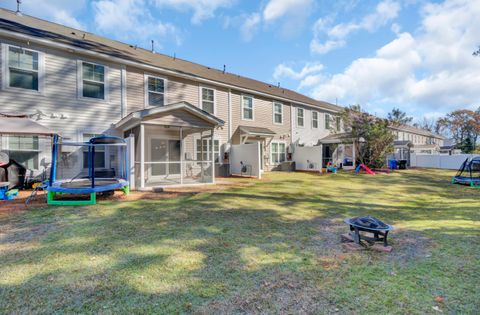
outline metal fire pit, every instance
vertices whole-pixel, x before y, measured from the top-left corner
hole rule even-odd
[[[348,218],[343,221],[348,224],[355,243],[359,244],[362,239],[370,242],[374,242],[383,241],[384,246],[388,246],[387,237],[389,231],[393,230],[393,226],[387,224],[374,217],[369,216],[362,217]],[[373,234],[373,237],[360,234],[360,230],[366,232]]]

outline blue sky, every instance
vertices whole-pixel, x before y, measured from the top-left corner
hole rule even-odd
[[[38,0],[22,0],[22,11],[27,14],[75,27],[142,47],[150,47],[150,40],[155,39],[156,51],[217,68],[227,67],[227,71],[283,86],[322,100],[343,105],[359,104],[376,115],[384,115],[394,107],[398,107],[420,120],[424,117],[435,118],[452,110],[463,108],[477,108],[480,104],[480,57],[473,57],[472,53],[480,43],[480,0],[448,0],[444,1],[400,0],[369,1],[351,0],[330,1],[324,0],[264,0],[260,1],[236,0],[43,0],[40,10]],[[3,0],[0,6],[15,9],[16,0]]]

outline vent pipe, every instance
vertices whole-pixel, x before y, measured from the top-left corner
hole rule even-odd
[[[16,15],[18,16],[22,16],[22,14],[20,10],[21,0],[17,0],[17,6]]]

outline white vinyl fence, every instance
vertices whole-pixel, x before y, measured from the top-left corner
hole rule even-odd
[[[295,163],[296,170],[309,171],[317,171],[321,172],[322,166],[322,146],[307,146],[303,147],[299,146],[295,146],[293,149],[292,159]]]
[[[459,169],[462,163],[469,157],[479,156],[478,155],[470,154],[447,155],[443,155],[437,154],[438,155],[419,154],[412,153],[410,156],[410,166],[413,167],[434,168],[445,169],[450,169],[454,170]]]
[[[230,173],[233,175],[243,175],[261,178],[261,155],[260,142],[257,143],[234,145],[231,146],[230,153]]]

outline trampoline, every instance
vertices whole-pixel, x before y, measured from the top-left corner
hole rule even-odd
[[[470,185],[468,186],[480,188],[480,155],[479,157],[467,158],[462,164],[456,175],[452,179],[452,183],[455,184]]]
[[[58,136],[54,136],[52,155],[52,165],[49,182],[47,186],[48,196],[47,200],[48,204],[57,205],[77,205],[96,204],[96,193],[110,192],[121,188],[126,195],[129,191],[128,166],[126,143],[123,139],[116,137],[102,135],[91,138],[85,142],[63,142]],[[78,198],[79,195],[90,195],[90,199],[88,200]],[[64,196],[60,199],[54,198],[60,195],[68,195],[73,198],[68,199]]]

